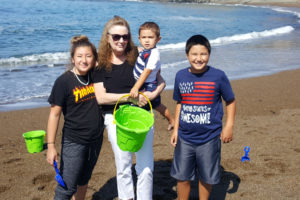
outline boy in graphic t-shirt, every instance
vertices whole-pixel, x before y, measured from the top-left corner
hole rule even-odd
[[[173,161],[171,171],[171,176],[177,179],[177,185],[178,199],[188,199],[190,191],[190,180],[199,179],[199,199],[209,199],[210,194],[213,184],[217,184],[220,180],[220,166],[221,140],[225,143],[232,141],[233,137],[233,128],[235,113],[236,101],[229,81],[224,72],[220,70],[207,65],[209,60],[211,48],[208,40],[203,35],[194,35],[186,41],[186,53],[190,66],[177,72],[175,80],[173,99],[177,102],[175,114],[175,120],[174,129],[171,138],[171,143],[175,148]],[[225,126],[222,128],[223,107],[222,102],[222,98],[226,103],[227,118]]]

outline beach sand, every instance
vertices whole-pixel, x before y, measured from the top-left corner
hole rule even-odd
[[[300,68],[299,70],[285,71],[269,76],[232,81],[232,85],[236,95],[237,105],[237,112],[234,133],[234,140],[228,144],[222,144],[222,181],[213,187],[212,199],[244,200],[249,199],[299,199],[300,195],[300,149],[299,145],[300,137],[300,95],[299,91],[300,81]],[[0,199],[5,200],[17,199],[36,200],[53,199],[54,191],[56,186],[54,169],[46,161],[46,150],[33,154],[28,153],[22,133],[33,130],[42,129],[46,130],[49,108],[38,108],[0,113],[1,135],[0,150],[0,172],[1,176],[0,189]],[[173,153],[173,149],[169,142],[170,132],[166,131],[167,121],[156,113],[155,122],[154,155],[155,159],[154,182],[154,190],[153,199],[176,199],[176,181],[169,174]],[[117,196],[114,161],[113,154],[105,131],[105,137],[101,153],[88,188],[87,199],[101,200],[106,199],[113,199]],[[172,99],[172,91],[163,91],[162,100],[174,114],[175,103]],[[251,160],[247,162],[241,162],[245,145],[250,147],[249,156]],[[193,183],[191,199],[197,199],[197,184]],[[56,146],[60,150],[61,133],[57,137]],[[61,131],[62,120],[59,129]]]

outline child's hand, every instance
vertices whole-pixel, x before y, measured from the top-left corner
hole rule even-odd
[[[233,128],[232,126],[228,126],[224,125],[226,126],[223,128],[220,138],[222,142],[223,141],[224,143],[228,143],[232,141],[233,139]]]
[[[54,144],[50,144],[52,145],[48,145],[47,156],[47,162],[52,166],[54,166],[54,160],[58,161],[57,160],[57,152],[55,147]]]
[[[174,130],[172,133],[171,137],[170,142],[173,147],[176,147],[178,136],[178,134],[177,130]]]
[[[134,98],[130,96],[129,96],[127,100],[129,102],[133,103],[135,105],[139,105],[139,99],[138,98]]]
[[[137,98],[138,96],[138,89],[137,89],[133,87],[130,92],[130,96],[134,98]]]
[[[138,104],[141,108],[142,107],[148,104],[148,100],[146,99],[144,95],[146,95],[148,97],[146,98],[150,98],[144,93],[145,94],[143,95],[139,94],[138,100],[139,98]]]

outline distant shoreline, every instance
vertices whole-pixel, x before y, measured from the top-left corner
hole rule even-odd
[[[167,2],[186,3],[207,3],[226,4],[234,4],[253,5],[257,5],[261,6],[265,5],[270,6],[291,7],[296,7],[300,8],[300,0],[285,0],[284,2],[281,0],[143,0],[146,1],[152,1]]]

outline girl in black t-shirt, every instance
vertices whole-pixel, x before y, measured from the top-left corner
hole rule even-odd
[[[57,161],[57,152],[55,146],[55,140],[61,114],[62,112],[64,116],[64,124],[62,137],[61,160],[61,174],[66,186],[64,187],[58,184],[55,193],[55,199],[71,199],[74,194],[77,199],[84,199],[90,177],[99,155],[102,143],[103,135],[103,118],[95,97],[94,86],[91,80],[90,72],[95,66],[98,58],[96,49],[86,36],[74,36],[71,41],[72,46],[70,51],[71,55],[71,62],[73,67],[56,79],[51,94],[48,100],[51,105],[47,131],[47,146],[48,144],[47,159],[48,163],[53,166],[55,161]]]

